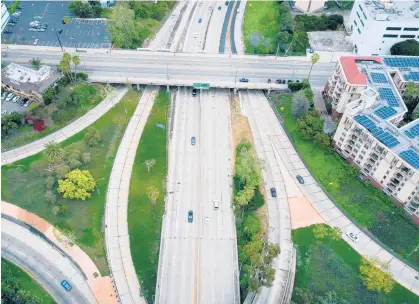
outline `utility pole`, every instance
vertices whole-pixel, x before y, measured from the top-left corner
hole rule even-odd
[[[60,30],[60,32],[61,33],[57,32],[55,22],[54,23],[54,30],[56,33],[57,38],[60,45],[62,51],[64,52],[64,49],[62,45],[61,41],[59,37],[60,36],[58,35],[62,33],[62,30]]]

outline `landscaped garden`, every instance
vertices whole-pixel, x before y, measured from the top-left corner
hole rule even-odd
[[[413,251],[419,245],[419,228],[414,225],[402,209],[396,207],[389,197],[369,184],[358,179],[359,171],[344,160],[330,147],[330,138],[323,134],[319,116],[315,112],[311,112],[297,120],[293,117],[292,104],[293,94],[279,94],[272,97],[278,111],[284,119],[284,124],[303,160],[314,177],[341,208],[356,222],[372,234],[386,246],[409,262],[415,269],[419,269],[419,251]]]
[[[403,303],[408,304],[419,303],[419,297],[391,279],[389,274],[376,268],[374,261],[366,261],[341,238],[341,233],[323,224],[292,230],[292,239],[297,251],[297,261],[292,303],[299,304],[322,304],[326,303],[341,304],[347,304],[351,303],[362,304],[380,303],[395,304]]]
[[[160,124],[164,125],[168,128],[167,118],[169,107],[169,94],[164,91],[160,91],[156,98],[151,112],[143,131],[138,149],[137,150],[130,183],[128,214],[128,223],[132,257],[135,269],[141,285],[142,292],[146,299],[151,303],[154,295],[157,277],[162,219],[164,208],[164,203],[166,191],[165,187],[167,171],[167,152],[166,148],[167,136],[167,131],[160,128],[155,124]]]
[[[108,183],[115,155],[126,127],[138,103],[139,93],[131,88],[120,102],[88,128],[71,137],[59,144],[53,143],[49,144],[43,152],[2,167],[2,200],[19,206],[38,215],[56,226],[83,249],[94,261],[103,275],[108,274],[108,268],[105,256],[104,238],[102,224]]]
[[[1,261],[1,273],[2,281],[1,283],[2,303],[19,303],[42,304],[53,304],[57,303],[53,299],[32,277],[19,267],[2,258]]]

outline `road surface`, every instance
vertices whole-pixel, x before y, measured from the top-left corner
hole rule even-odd
[[[231,204],[231,162],[232,154],[229,109],[229,98],[227,90],[207,90],[193,98],[190,89],[181,88],[176,96],[174,109],[173,134],[169,147],[169,169],[167,189],[168,195],[163,223],[161,251],[156,293],[156,303],[223,303],[230,304],[239,303],[238,277],[235,224]],[[193,211],[193,223],[188,222],[188,210]],[[219,200],[219,210],[214,209],[214,200]],[[191,136],[196,137],[196,145],[191,145]]]
[[[13,263],[25,269],[34,276],[39,283],[61,304],[74,304],[97,303],[86,283],[76,269],[67,258],[62,255],[42,239],[17,224],[2,218],[1,223],[2,228],[1,235],[1,248],[2,256]],[[62,280],[66,280],[74,287],[69,291],[65,290],[60,284]],[[84,293],[87,293],[87,299]]]

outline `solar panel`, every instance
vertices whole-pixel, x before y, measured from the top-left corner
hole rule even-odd
[[[413,139],[414,138],[417,136],[419,136],[419,124],[414,125],[411,129],[406,130],[404,132],[408,137]]]
[[[390,107],[399,107],[399,102],[397,98],[395,96],[392,89],[390,88],[380,88],[378,89],[380,97],[380,98],[387,101]]]
[[[380,107],[377,111],[376,109],[375,114],[379,116],[380,118],[385,119],[386,119],[392,116],[398,112],[394,109],[395,108],[384,106],[382,107]]]
[[[392,67],[419,67],[419,58],[401,57],[398,57],[394,58],[384,58],[384,63],[389,66]]]
[[[371,72],[371,75],[373,82],[378,83],[388,83],[388,81],[385,75],[381,73],[377,73],[373,72],[372,74]]]
[[[405,80],[408,81],[419,81],[419,72],[411,72],[407,74],[404,77]]]
[[[416,151],[412,149],[407,149],[409,150],[403,151],[400,154],[400,156],[410,164],[417,169],[419,169],[419,155]]]
[[[376,125],[371,119],[364,115],[358,115],[354,117],[354,119],[367,129],[381,142],[385,145],[390,148],[397,146],[400,142],[392,135],[381,128],[376,126]]]

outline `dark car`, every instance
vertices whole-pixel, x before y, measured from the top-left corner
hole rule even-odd
[[[241,82],[245,82],[246,83],[250,81],[246,78],[240,78],[239,81]]]
[[[193,221],[193,211],[191,210],[189,211],[188,212],[188,222],[192,223]]]
[[[61,281],[61,285],[68,291],[69,291],[73,288],[72,287],[66,280],[62,280],[64,281]]]
[[[227,1],[226,0],[225,5],[228,5],[229,3],[229,1]]]
[[[302,177],[299,175],[297,175],[296,178],[300,184],[304,184],[304,180],[303,177]]]
[[[191,145],[195,145],[196,143],[196,138],[195,137],[191,137]]]
[[[266,82],[271,83],[271,79],[267,79],[269,80]]]
[[[277,84],[281,84],[282,82],[282,80],[281,79],[277,79],[276,82]]]
[[[12,31],[8,30],[6,30],[2,32],[4,33],[2,34],[8,35],[12,34]]]
[[[202,22],[202,18],[199,18],[198,21],[198,23],[201,23]]]
[[[275,188],[273,187],[271,188],[270,189],[270,190],[272,197],[277,197],[277,193]]]
[[[219,5],[218,10],[221,10],[221,6],[220,7]]]
[[[197,89],[194,88],[192,91],[192,95],[195,96],[196,96],[197,92]]]

